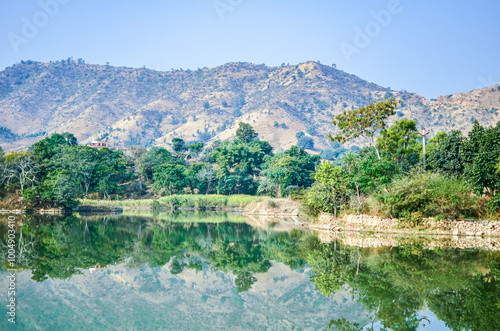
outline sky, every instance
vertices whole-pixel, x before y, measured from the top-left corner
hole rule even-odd
[[[337,68],[384,87],[417,93],[429,99],[448,94],[464,92],[500,83],[500,1],[440,0],[362,0],[358,1],[330,0],[147,0],[140,1],[115,0],[0,0],[0,70],[24,60],[49,62],[71,57],[84,59],[87,63],[131,67],[146,67],[154,70],[189,69],[218,66],[230,62],[249,62],[271,66],[316,61],[329,65],[335,64]]]

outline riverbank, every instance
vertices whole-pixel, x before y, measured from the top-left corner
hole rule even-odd
[[[245,207],[255,202],[266,201],[270,199],[268,197],[245,195],[173,195],[154,199],[138,199],[116,200],[84,199],[79,199],[80,205],[78,208],[89,210],[93,208],[120,208],[123,210],[174,210],[178,209],[183,210],[213,210],[236,211],[244,211]]]
[[[322,213],[318,216],[318,221],[309,225],[310,228],[317,230],[331,232],[364,232],[378,234],[405,235],[428,235],[480,237],[500,237],[500,222],[496,221],[451,221],[443,220],[437,221],[431,218],[422,220],[418,225],[412,226],[405,225],[397,219],[389,219],[376,216],[362,215],[346,215],[339,219],[330,214]]]

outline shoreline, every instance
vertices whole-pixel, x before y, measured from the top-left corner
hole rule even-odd
[[[384,234],[384,235],[443,236],[466,237],[487,237],[496,238],[500,237],[500,221],[449,221],[445,220],[437,221],[431,218],[422,220],[421,224],[414,226],[403,226],[398,219],[388,219],[376,216],[364,215],[345,215],[339,219],[330,214],[322,213],[318,216],[318,222],[309,224],[310,229],[326,232],[335,233],[346,233],[350,232],[359,233]]]

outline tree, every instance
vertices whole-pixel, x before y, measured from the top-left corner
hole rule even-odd
[[[14,183],[18,183],[22,192],[28,184],[34,185],[37,180],[37,175],[39,171],[39,167],[35,160],[34,156],[30,153],[24,152],[14,152],[7,155],[5,159],[5,163],[2,168],[1,178],[0,178],[2,182]]]
[[[378,102],[375,101],[367,106],[351,110],[345,110],[340,114],[336,116],[332,119],[332,124],[338,127],[341,131],[335,135],[327,134],[331,141],[337,141],[341,143],[344,143],[352,139],[362,136],[369,140],[370,145],[374,147],[378,158],[381,159],[380,154],[376,144],[375,136],[379,131],[386,132],[386,125],[385,121],[391,116],[395,114],[395,109],[402,101],[396,102],[392,97],[388,100]]]
[[[125,152],[125,156],[127,160],[131,165],[134,173],[136,174],[138,178],[139,190],[142,191],[142,175],[144,163],[146,156],[147,151],[145,147],[141,146],[129,146]]]
[[[451,176],[460,176],[463,174],[464,166],[463,160],[460,151],[464,138],[461,132],[457,130],[449,133],[440,132],[433,138],[429,140],[429,152],[427,157],[429,168],[442,171]]]
[[[485,128],[475,121],[472,130],[469,132],[468,137],[461,146],[460,150],[464,164],[464,176],[474,185],[476,193],[482,194],[485,189],[489,195],[493,195],[500,190],[500,175],[496,173],[495,168],[500,155],[500,121],[495,127]]]
[[[215,171],[213,168],[209,167],[204,167],[197,173],[196,178],[202,182],[206,182],[207,188],[205,194],[208,194],[210,190],[211,183],[215,180]]]
[[[297,146],[302,148],[309,149],[313,149],[314,147],[314,141],[312,137],[302,136],[304,137],[299,138],[298,141]]]
[[[345,173],[342,167],[336,166],[329,162],[324,162],[319,167],[315,175],[315,182],[313,185],[308,191],[306,198],[306,203],[310,209],[316,212],[324,212],[333,213],[336,218],[338,212],[336,211],[346,206],[348,196],[348,189],[349,181],[347,173]]]
[[[153,175],[154,181],[153,189],[157,192],[162,193],[164,189],[169,194],[177,193],[187,186],[186,174],[186,170],[184,166],[177,164],[164,164],[158,166],[155,170]]]
[[[204,101],[203,104],[203,108],[206,109],[210,108],[210,106],[209,101]]]
[[[183,139],[179,138],[173,138],[172,141],[172,147],[173,151],[179,155],[181,155],[183,151],[187,150],[186,149],[185,142]]]
[[[300,138],[305,136],[305,133],[301,131],[300,131],[296,133],[296,138],[299,139],[300,139]]]
[[[310,135],[316,135],[317,132],[316,127],[315,125],[311,125],[306,128],[306,132]]]
[[[399,158],[406,157],[413,153],[417,153],[421,147],[418,141],[419,137],[416,125],[416,121],[414,120],[403,119],[399,121],[395,121],[393,126],[384,131],[382,131],[380,136],[376,142],[378,149],[385,149],[392,155]]]
[[[314,173],[316,167],[319,163],[319,156],[312,156],[305,152],[303,148],[293,146],[283,153],[279,153],[273,156],[267,156],[265,162],[262,166],[261,178],[258,190],[262,192],[270,192],[269,188],[276,188],[276,192],[272,192],[272,194],[277,194],[281,196],[286,195],[290,187],[309,187],[314,181],[312,174]]]
[[[236,135],[239,140],[244,143],[248,143],[254,140],[258,135],[250,124],[247,123],[239,122],[239,126],[237,130],[236,131]]]
[[[202,142],[198,142],[200,143],[197,143],[189,145],[189,152],[191,156],[192,157],[197,157],[202,150],[204,146],[204,143]]]

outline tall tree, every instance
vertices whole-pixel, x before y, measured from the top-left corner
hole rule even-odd
[[[4,166],[2,168],[1,178],[0,178],[2,182],[6,181],[6,182],[14,184],[14,183],[19,184],[21,191],[22,192],[28,184],[34,185],[37,180],[37,175],[39,171],[39,167],[35,160],[34,156],[30,153],[24,152],[14,152],[7,155]]]
[[[395,109],[402,101],[395,101],[392,97],[388,100],[380,101],[375,101],[367,106],[356,109],[349,110],[345,110],[340,114],[336,116],[332,119],[332,124],[338,127],[340,131],[334,136],[327,134],[331,141],[335,141],[343,143],[355,138],[362,137],[367,138],[371,146],[375,148],[377,156],[380,160],[380,155],[379,150],[376,145],[376,134],[380,131],[384,132],[386,129],[386,120],[391,116],[395,114]]]
[[[239,126],[237,130],[236,131],[236,135],[239,140],[244,143],[248,143],[255,139],[258,135],[250,124],[241,122],[239,122]]]
[[[139,190],[142,191],[142,175],[144,163],[146,156],[147,151],[145,147],[141,146],[129,146],[125,152],[126,157],[138,179]]]

